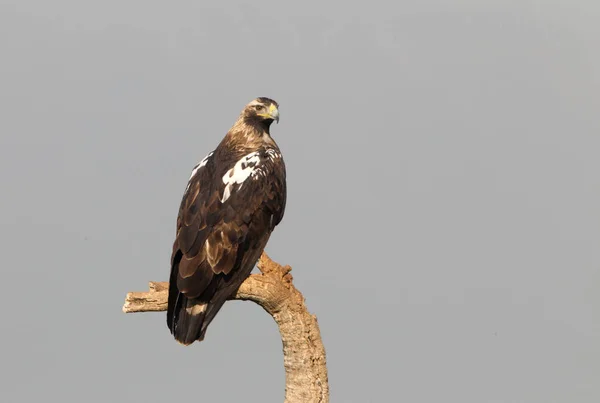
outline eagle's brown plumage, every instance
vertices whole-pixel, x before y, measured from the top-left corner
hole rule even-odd
[[[224,303],[249,275],[261,254],[274,228],[282,220],[286,202],[286,179],[285,167],[279,148],[270,135],[269,128],[274,119],[278,121],[278,104],[269,98],[257,98],[245,107],[236,122],[215,150],[211,153],[194,168],[182,200],[177,220],[177,232],[172,254],[167,316],[167,324],[175,339],[185,345],[204,339],[207,327]]]

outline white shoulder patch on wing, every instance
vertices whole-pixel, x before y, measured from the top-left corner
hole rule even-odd
[[[189,188],[191,179],[195,176],[199,169],[205,166],[212,155],[213,155],[214,151],[212,152],[211,152],[194,167],[188,180],[188,184],[186,188],[186,193]]]
[[[207,156],[194,167],[190,176],[190,179],[196,174],[199,169],[206,165],[208,161],[213,154],[213,152],[210,152]]]
[[[230,197],[233,185],[238,184],[242,185],[245,180],[252,175],[260,161],[260,157],[259,152],[253,152],[244,156],[239,160],[236,163],[233,168],[229,169],[225,174],[222,179],[225,186],[221,202],[225,202]]]
[[[268,153],[268,158],[272,161],[274,161],[276,159],[281,158],[281,155],[277,150],[270,148],[266,150],[267,155]]]
[[[269,169],[268,164],[262,164],[254,169],[251,175],[254,180],[258,180],[261,177],[266,177]],[[272,163],[275,162],[276,159],[281,158],[281,154],[275,149],[270,148],[265,151],[267,159]]]

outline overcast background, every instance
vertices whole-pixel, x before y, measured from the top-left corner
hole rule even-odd
[[[332,402],[598,402],[600,398],[600,156],[600,5],[597,1],[397,1],[338,2],[230,1],[4,1],[0,1],[0,247],[2,252],[0,344],[2,400],[6,402],[281,402],[285,391],[281,344],[275,323],[258,306],[247,302],[228,302],[208,330],[206,341],[186,348],[177,344],[167,330],[164,313],[122,314],[125,292],[146,290],[148,280],[167,280],[178,205],[192,167],[216,146],[247,102],[262,95],[280,102],[281,122],[271,130],[287,161],[289,194],[286,215],[266,248],[274,259],[292,266],[296,286],[304,293],[310,311],[318,316],[327,355]]]

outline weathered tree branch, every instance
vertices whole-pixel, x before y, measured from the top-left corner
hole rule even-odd
[[[241,285],[237,293],[232,299],[253,301],[266,310],[276,321],[282,338],[286,379],[285,403],[329,403],[328,379],[325,352],[316,317],[308,312],[304,303],[304,297],[292,284],[291,266],[283,266],[273,261],[263,252],[258,264],[261,274],[253,274]],[[149,292],[129,292],[122,310],[127,313],[157,311],[167,311],[168,282],[149,282]]]

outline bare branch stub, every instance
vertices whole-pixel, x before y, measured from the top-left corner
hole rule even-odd
[[[325,351],[316,317],[310,314],[306,308],[303,295],[294,287],[290,266],[283,266],[271,260],[264,251],[257,265],[261,273],[252,275],[241,285],[233,299],[253,301],[267,311],[275,320],[280,330],[283,347],[286,384],[285,403],[329,403],[329,393]],[[159,311],[166,311],[168,294],[168,282],[149,282],[149,292],[129,292],[122,310],[127,313]]]

